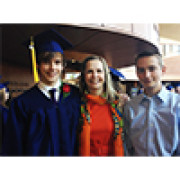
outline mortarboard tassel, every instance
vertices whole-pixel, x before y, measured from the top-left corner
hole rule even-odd
[[[34,82],[37,83],[39,80],[37,69],[36,62],[36,57],[34,45],[33,37],[31,35],[30,42],[30,47],[32,59],[32,65],[34,78]]]

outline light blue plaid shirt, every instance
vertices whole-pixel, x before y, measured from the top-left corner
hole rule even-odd
[[[143,94],[137,96],[127,103],[124,108],[125,133],[125,141],[128,151],[128,155],[143,156],[173,156],[171,155],[179,154],[180,150],[179,137],[178,122],[180,122],[180,95],[171,92],[162,87],[161,91],[157,94],[152,97],[148,97]]]

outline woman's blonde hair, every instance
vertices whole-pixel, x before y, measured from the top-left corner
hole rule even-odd
[[[105,59],[104,58],[99,56],[93,55],[94,56],[90,56],[85,59],[84,60],[82,64],[82,68],[81,73],[80,81],[79,85],[81,93],[84,94],[86,90],[87,92],[88,90],[88,88],[85,81],[85,72],[86,66],[89,61],[98,60],[102,63],[104,72],[105,74],[105,81],[104,86],[105,98],[109,101],[111,102],[114,101],[117,94],[117,93],[113,87],[113,85],[108,66]]]

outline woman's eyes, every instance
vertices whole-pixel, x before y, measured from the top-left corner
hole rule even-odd
[[[93,70],[92,71],[91,69],[86,72],[88,73],[93,73],[94,72],[101,73],[103,71],[101,69]]]
[[[57,60],[56,59],[55,64],[61,64],[62,63],[61,60]]]
[[[100,69],[98,69],[97,72],[99,72],[99,73],[103,71]]]

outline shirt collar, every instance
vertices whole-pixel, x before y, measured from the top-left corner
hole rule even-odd
[[[44,90],[48,92],[50,89],[54,88],[58,90],[61,85],[62,81],[61,83],[61,80],[58,80],[53,86],[49,86],[41,81],[38,83],[38,86],[39,88]]]
[[[163,102],[164,102],[168,99],[167,98],[169,91],[167,90],[166,89],[163,85],[161,90],[158,94],[154,95],[161,100]]]
[[[137,101],[140,103],[142,103],[144,100],[157,98],[158,99],[162,102],[166,103],[165,102],[169,99],[167,98],[169,91],[167,90],[166,89],[163,85],[162,87],[159,93],[158,93],[151,97],[151,98],[144,94],[144,93],[139,95]]]
[[[147,100],[147,96],[143,93],[144,94],[141,94],[137,96],[137,100],[138,104],[142,103],[146,98]]]

